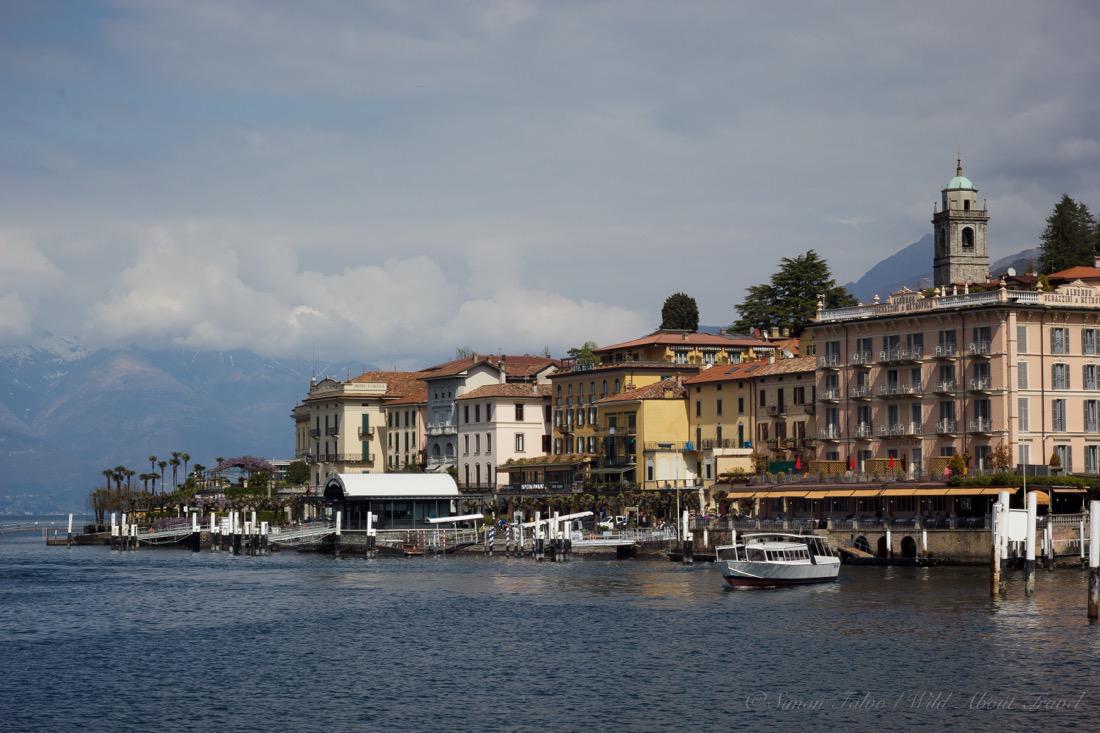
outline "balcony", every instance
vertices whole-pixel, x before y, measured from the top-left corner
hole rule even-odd
[[[824,441],[836,442],[840,440],[842,436],[842,431],[838,425],[826,425],[823,429],[820,438]]]
[[[953,435],[957,433],[957,421],[954,419],[940,419],[936,425],[936,433],[942,435]]]
[[[878,396],[885,399],[910,397],[921,393],[921,385],[909,383],[897,383],[893,384],[888,384],[880,386]]]
[[[852,354],[849,362],[851,366],[856,367],[870,368],[870,367],[874,362],[874,354],[870,351],[860,351]]]
[[[819,397],[819,401],[826,402],[838,402],[840,399],[840,391],[839,387],[828,387],[821,390]]]
[[[861,423],[856,426],[854,433],[854,437],[859,440],[870,440],[873,436],[873,426],[868,423]]]
[[[457,430],[455,425],[451,423],[437,423],[427,425],[427,433],[431,436],[439,436],[451,434],[456,434]]]
[[[768,416],[774,417],[785,416],[787,413],[787,407],[783,404],[778,405],[768,405],[766,409]]]
[[[339,436],[339,426],[334,426],[332,427],[326,427],[325,432],[326,436]]]
[[[816,413],[816,405],[811,402],[807,402],[802,405],[803,409],[806,414],[811,414],[811,415]]]
[[[969,391],[974,392],[983,393],[992,392],[992,387],[990,377],[975,377],[970,380],[970,384]]]
[[[310,437],[315,438],[320,437],[321,432],[319,428],[310,428],[309,433]]]
[[[865,384],[852,387],[849,391],[849,397],[853,400],[869,400],[873,394],[870,385]]]
[[[373,463],[375,459],[375,454],[371,453],[363,454],[353,454],[321,453],[305,457],[305,461],[312,464],[321,463],[331,464],[336,463],[350,464],[365,463]]]
[[[991,352],[991,345],[989,341],[974,341],[969,344],[967,351],[970,356],[981,358],[990,358]]]
[[[829,369],[839,369],[841,365],[841,362],[839,354],[827,354],[818,357],[818,368]]]
[[[923,434],[923,428],[921,423],[912,421],[903,424],[904,435],[909,436],[919,436]]]
[[[988,418],[972,418],[968,424],[969,432],[977,434],[988,434],[992,432],[991,420]]]
[[[644,443],[644,450],[647,452],[693,452],[697,449],[692,442],[650,442],[648,441]]]
[[[724,439],[703,439],[699,445],[699,450],[707,451],[717,449],[735,448],[739,447],[735,441],[723,438]]]
[[[944,380],[935,383],[933,390],[936,394],[953,394],[956,390],[956,384],[954,380]]]
[[[358,431],[358,437],[360,441],[365,440],[369,440],[373,438],[375,433],[375,427],[369,427],[359,426]]]
[[[951,360],[958,356],[958,351],[956,345],[952,343],[937,345],[933,355],[936,360]]]
[[[802,447],[807,448],[811,448],[815,447],[817,443],[817,439],[811,436],[806,436],[801,439],[801,443]]]
[[[918,362],[923,356],[923,352],[922,348],[916,348],[897,347],[889,349],[881,350],[877,359],[881,363],[901,363]]]

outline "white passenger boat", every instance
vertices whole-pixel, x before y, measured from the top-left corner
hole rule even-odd
[[[833,581],[839,576],[840,560],[833,552],[823,536],[779,533],[757,533],[734,538],[734,544],[716,547],[717,563],[728,584],[735,588],[765,588]]]

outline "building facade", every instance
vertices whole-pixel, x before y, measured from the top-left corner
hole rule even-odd
[[[458,481],[465,487],[496,491],[510,483],[508,472],[500,469],[502,464],[548,453],[550,437],[550,384],[504,383],[483,386],[467,392],[456,399],[458,432]]]
[[[453,467],[457,469],[458,429],[457,399],[469,391],[492,384],[517,383],[546,383],[548,378],[558,367],[558,362],[551,358],[526,355],[475,355],[428,368],[425,380],[427,384],[427,443],[426,466],[428,471],[443,471]]]
[[[419,379],[412,393],[388,403],[384,407],[386,422],[386,463],[388,471],[423,472],[426,466],[427,404],[427,384]]]

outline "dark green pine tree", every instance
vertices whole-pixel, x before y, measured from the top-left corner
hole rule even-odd
[[[667,298],[662,308],[662,329],[679,329],[688,330],[693,332],[698,330],[699,320],[699,313],[697,304],[694,298],[682,292],[678,292]]]
[[[787,328],[794,335],[798,335],[816,314],[818,296],[823,294],[826,308],[857,305],[858,301],[844,287],[837,284],[830,271],[827,263],[812,249],[795,258],[782,257],[779,271],[773,274],[769,283],[749,287],[744,301],[737,307],[740,317],[731,327],[730,331],[748,333],[754,329]]]
[[[1092,265],[1100,234],[1097,229],[1097,225],[1086,205],[1076,201],[1067,195],[1063,195],[1048,217],[1041,239],[1041,251],[1039,263],[1041,273],[1048,274],[1079,265]]]

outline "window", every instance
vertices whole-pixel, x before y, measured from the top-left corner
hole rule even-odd
[[[1066,432],[1066,401],[1063,399],[1056,399],[1052,401],[1052,430],[1058,432]]]
[[[617,377],[614,382],[614,391],[617,395],[620,391],[620,381]]]
[[[975,446],[975,458],[979,472],[983,472],[987,470],[989,466],[991,447],[987,445]]]
[[[485,436],[486,448],[486,453],[489,454],[492,452],[492,434],[487,432]]]
[[[525,437],[523,433],[515,433],[515,452],[524,452],[524,437]],[[559,448],[560,451],[560,445]]]
[[[720,417],[723,413],[723,409],[722,400],[718,399],[716,402],[716,414]]]
[[[469,455],[469,434],[464,436],[464,455]]]
[[[601,396],[607,396],[608,390],[608,384],[607,380],[603,380],[601,387]]]
[[[964,199],[963,203],[964,205],[964,211],[969,211],[970,209],[970,203],[969,199]],[[963,230],[966,231],[970,231],[968,230]]]
[[[738,414],[744,414],[744,397],[739,395],[738,400]]]
[[[1085,445],[1085,473],[1094,474],[1100,472],[1100,446],[1096,445]]]
[[[766,406],[766,394],[762,389],[759,394],[759,406],[762,407]]]
[[[965,227],[962,231],[962,247],[965,249],[973,249],[974,245],[974,233],[973,229],[969,227]],[[964,203],[968,204],[969,200]]]
[[[520,403],[515,405],[515,419],[518,423],[524,421],[524,404]]]
[[[1069,389],[1069,368],[1068,364],[1060,363],[1056,363],[1052,365],[1052,389],[1063,390]]]
[[[575,453],[583,453],[584,449],[585,442],[583,437],[577,437],[575,444]]]
[[[1069,445],[1062,444],[1054,446],[1054,453],[1059,457],[1060,469],[1064,474],[1068,474],[1072,472],[1072,451]]]
[[[1028,333],[1026,325],[1017,325],[1017,353],[1024,353],[1028,351]]]
[[[1026,444],[1020,444],[1018,447],[1018,455],[1019,463],[1026,466],[1030,463],[1030,446]]]
[[[1018,429],[1023,432],[1026,432],[1030,430],[1029,419],[1029,399],[1025,397],[1018,398]]]
[[[1018,389],[1028,389],[1028,366],[1027,362],[1020,362],[1018,365]]]
[[[464,422],[468,424],[470,421],[469,409],[469,405],[464,405],[464,411],[463,409],[464,417]]]
[[[1097,400],[1084,400],[1084,431],[1093,433],[1100,432],[1100,424],[1098,410],[1098,405],[1100,405]]]
[[[1083,346],[1083,352],[1088,355],[1097,355],[1097,329],[1088,328],[1083,330],[1082,334]]]
[[[723,438],[723,430],[721,425],[716,426],[716,439],[720,445]]]
[[[701,415],[701,401],[697,400],[695,404],[695,413],[696,417],[700,417]]]
[[[793,388],[793,403],[796,405],[801,405],[805,403],[805,387],[799,386]],[[866,375],[861,372],[860,374]]]
[[[1097,377],[1097,366],[1092,364],[1086,364],[1083,368],[1083,385],[1085,390],[1098,390]]]
[[[487,403],[485,406],[485,412],[486,422],[492,422],[492,412],[491,403]]]
[[[480,405],[475,405],[475,422],[481,422],[481,414]]]
[[[1051,353],[1056,354],[1069,354],[1069,332],[1068,328],[1062,327],[1051,327]]]

